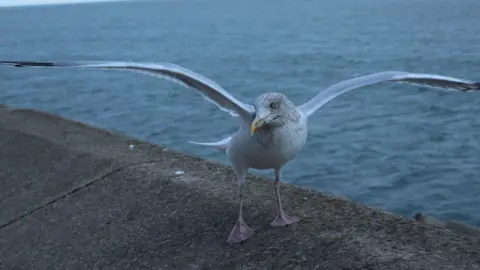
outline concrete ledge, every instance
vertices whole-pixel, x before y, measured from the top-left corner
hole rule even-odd
[[[231,168],[207,161],[42,112],[2,107],[0,111],[0,211],[0,269],[85,269],[104,268],[127,269],[149,268],[162,269],[480,269],[480,238],[466,236],[444,228],[424,224],[352,202],[286,184],[281,188],[285,204],[290,210],[304,216],[303,222],[292,228],[270,228],[269,223],[274,217],[276,206],[271,180],[253,176],[248,177],[249,191],[244,215],[248,223],[257,229],[257,234],[243,245],[228,246],[225,242],[229,230],[235,222],[238,208],[236,182]],[[184,171],[184,175],[176,175],[175,171]],[[129,144],[135,144],[134,150],[129,149]]]
[[[412,217],[416,220],[424,224],[428,224],[448,229],[468,236],[475,237],[480,237],[480,228],[475,227],[458,221],[453,220],[449,220],[443,221],[433,216],[426,215],[421,213],[417,213]]]

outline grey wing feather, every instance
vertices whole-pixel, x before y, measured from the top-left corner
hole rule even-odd
[[[177,65],[169,63],[152,63],[130,62],[91,61],[48,62],[16,61],[0,61],[0,64],[18,67],[32,66],[33,67],[61,67],[84,68],[112,69],[133,71],[149,75],[163,78],[180,84],[184,86],[197,89],[202,96],[209,101],[217,105],[220,109],[229,113],[234,116],[239,116],[245,119],[249,119],[254,111],[253,106],[242,102],[231,95],[219,85],[209,79],[202,76],[192,71]]]
[[[393,82],[408,83],[458,91],[476,91],[480,90],[480,83],[472,81],[432,74],[421,74],[396,71],[387,71],[367,75],[343,81],[340,82],[329,87],[322,91],[307,102],[299,106],[298,109],[307,117],[313,114],[318,109],[330,101],[339,96],[352,90],[375,84],[387,82]]]

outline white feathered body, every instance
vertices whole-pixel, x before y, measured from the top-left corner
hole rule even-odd
[[[308,132],[306,117],[300,116],[297,121],[288,123],[288,125],[279,126],[269,130],[260,130],[256,133],[250,136],[250,123],[242,121],[240,128],[231,138],[226,148],[226,153],[233,166],[237,164],[251,168],[263,170],[266,169],[278,169],[297,155],[303,148],[307,140]]]

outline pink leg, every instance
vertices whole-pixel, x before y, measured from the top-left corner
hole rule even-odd
[[[289,225],[300,221],[300,218],[296,216],[290,216],[285,213],[282,206],[280,194],[280,175],[279,170],[275,169],[275,190],[279,209],[279,213],[276,217],[274,221],[271,222],[271,226],[287,226]]]
[[[227,240],[227,243],[232,244],[242,242],[254,234],[255,231],[246,224],[243,218],[242,213],[243,203],[245,195],[245,185],[242,180],[241,182],[240,180],[240,206],[238,219],[236,225],[233,227]]]

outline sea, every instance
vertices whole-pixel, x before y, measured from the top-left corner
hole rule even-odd
[[[480,26],[478,22],[479,0],[306,0],[300,1],[278,0],[200,0],[132,1],[0,8],[0,59],[45,61],[92,60],[167,62],[178,64],[212,79],[237,98],[249,103],[264,92],[282,92],[299,106],[330,85],[357,76],[388,70],[430,73],[480,81]],[[467,93],[441,90],[414,85],[385,83],[355,90],[334,99],[321,108],[309,119],[309,141],[301,153],[283,168],[282,181],[329,194],[346,197],[364,204],[409,217],[419,212],[480,226],[480,93]],[[166,80],[131,72],[104,70],[0,67],[0,103],[18,107],[43,110],[221,163],[230,164],[224,154],[212,148],[189,144],[188,141],[214,141],[222,139],[237,129],[238,121],[204,99],[194,90]],[[252,171],[272,178],[272,171]]]

